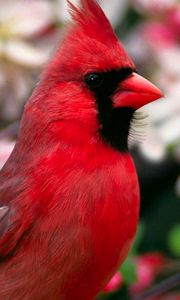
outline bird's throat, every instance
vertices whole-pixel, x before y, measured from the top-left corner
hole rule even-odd
[[[128,150],[128,138],[130,127],[134,112],[134,110],[128,107],[118,108],[113,108],[112,106],[112,102],[110,97],[100,97],[100,95],[96,95],[96,99],[98,108],[99,115],[100,133],[105,142],[110,144],[113,147],[118,150],[122,152],[127,152]]]

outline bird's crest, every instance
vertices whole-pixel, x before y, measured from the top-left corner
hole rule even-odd
[[[85,35],[97,40],[102,43],[106,45],[110,43],[112,47],[113,42],[117,43],[117,38],[113,31],[112,27],[109,21],[105,15],[103,11],[99,5],[95,0],[80,0],[80,5],[81,6],[77,7],[68,0],[67,1],[70,7],[70,14],[80,30],[82,30],[85,34]]]

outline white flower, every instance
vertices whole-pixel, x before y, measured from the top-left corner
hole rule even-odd
[[[0,34],[1,37],[3,33],[5,37],[18,37],[28,38],[39,32],[52,23],[54,19],[53,6],[48,1],[44,0],[19,1],[15,0],[1,0],[0,21],[1,25]]]
[[[10,141],[6,140],[1,140],[0,143],[0,169],[1,169],[7,160],[11,153],[14,147],[15,143],[15,142]]]
[[[49,53],[52,48],[51,43],[44,44],[41,46],[37,45],[35,37],[54,22],[54,13],[52,3],[45,0],[18,1],[16,0],[1,0],[0,7],[0,92],[1,90],[0,104],[1,118],[10,121],[17,118],[20,112],[20,103],[26,100],[32,88],[33,82],[37,80],[35,75],[39,74],[40,69],[47,60],[49,56]]]

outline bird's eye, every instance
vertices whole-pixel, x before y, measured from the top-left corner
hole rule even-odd
[[[88,86],[93,89],[93,88],[97,88],[100,87],[103,82],[103,79],[102,74],[94,73],[92,73],[85,76],[85,81]]]

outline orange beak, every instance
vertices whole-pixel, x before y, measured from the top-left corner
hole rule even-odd
[[[137,109],[141,107],[162,97],[163,97],[163,93],[157,87],[141,76],[134,72],[131,76],[119,84],[118,90],[114,95],[113,97],[114,107],[130,107],[136,110]]]

